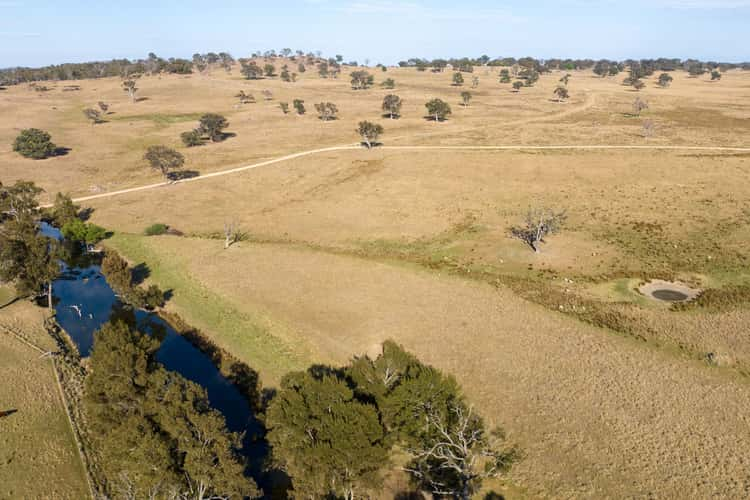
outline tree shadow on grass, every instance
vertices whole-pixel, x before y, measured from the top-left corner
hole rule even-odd
[[[427,121],[442,123],[448,121],[448,118],[441,118],[436,120],[434,115],[426,115],[422,117]]]
[[[139,285],[143,283],[151,274],[149,266],[145,263],[140,263],[132,268],[131,273],[133,285]]]
[[[87,207],[82,209],[78,212],[78,218],[85,222],[89,220],[95,209],[91,207]]]
[[[366,142],[362,141],[361,143],[360,141],[360,146],[365,147],[363,148],[370,149],[375,148],[380,146],[384,146],[382,142],[377,142],[373,141],[369,144],[371,145],[369,147]]]
[[[54,157],[65,156],[73,149],[66,147],[56,147],[52,155],[50,156]]]
[[[483,498],[483,500],[505,500],[505,497],[501,494],[497,493],[494,491],[489,491]]]
[[[425,500],[424,496],[421,492],[415,491],[402,491],[394,494],[394,500]]]
[[[149,100],[149,98],[147,97],[139,97],[135,99],[135,102],[141,102]]]
[[[181,170],[179,171],[171,172],[167,175],[167,179],[173,182],[183,180],[200,176],[200,172],[193,170]]]

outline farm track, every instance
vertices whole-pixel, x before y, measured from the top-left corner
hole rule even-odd
[[[549,145],[545,146],[523,145],[481,145],[413,146],[406,145],[402,146],[382,146],[377,149],[389,151],[435,151],[456,150],[499,151],[544,151],[548,150],[569,151],[625,150],[644,151],[708,151],[732,153],[750,153],[750,147],[692,146],[679,146],[659,145],[649,146],[627,145]],[[299,158],[323,153],[363,149],[358,145],[350,144],[316,149],[299,152],[251,164],[175,181],[168,181],[81,197],[75,198],[73,202],[83,202],[154,189],[165,186],[198,181],[233,174],[280,163]],[[52,206],[48,203],[44,208]]]

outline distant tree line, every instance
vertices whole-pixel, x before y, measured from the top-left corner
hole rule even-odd
[[[604,59],[600,60],[586,59],[561,59],[555,58],[547,59],[503,57],[492,59],[484,55],[477,58],[430,59],[412,58],[398,62],[400,67],[415,67],[419,70],[444,71],[449,65],[455,70],[462,72],[473,72],[474,66],[500,66],[507,67],[518,66],[540,72],[545,72],[553,70],[578,70],[599,68],[603,77],[609,74],[611,68],[617,68],[619,72],[625,68],[635,64],[652,74],[656,71],[695,70],[702,67],[705,72],[716,69],[723,71],[740,68],[746,70],[750,70],[750,62],[738,63],[733,63],[709,61],[701,61],[694,59],[683,60],[674,58],[664,58],[617,61]]]

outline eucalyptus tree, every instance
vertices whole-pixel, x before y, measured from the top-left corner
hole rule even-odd
[[[428,114],[436,123],[445,120],[452,112],[449,104],[445,102],[438,98],[436,98],[426,102],[425,107],[427,108]]]
[[[393,94],[389,94],[384,97],[382,105],[382,110],[392,119],[400,116],[400,111],[403,104],[402,99],[397,95]]]

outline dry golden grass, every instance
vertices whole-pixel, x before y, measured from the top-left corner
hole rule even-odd
[[[115,80],[83,81],[80,92],[53,91],[39,95],[19,86],[0,94],[0,111],[17,118],[0,126],[0,144],[10,144],[20,128],[34,126],[49,130],[59,145],[73,148],[67,156],[34,162],[0,149],[3,183],[19,178],[37,180],[52,196],[58,189],[84,195],[159,181],[140,159],[147,145],[161,143],[176,147],[187,156],[186,168],[207,173],[303,150],[357,142],[354,128],[360,119],[376,120],[386,126],[385,149],[328,152],[226,176],[92,201],[95,222],[119,232],[109,243],[132,260],[150,265],[153,281],[175,293],[168,307],[259,370],[266,384],[274,385],[285,372],[315,362],[341,362],[393,337],[428,361],[455,374],[489,421],[503,425],[528,454],[512,475],[513,484],[533,497],[711,496],[740,497],[748,495],[747,381],[737,373],[750,367],[750,345],[745,334],[748,310],[674,312],[635,293],[641,279],[677,277],[696,286],[720,288],[749,283],[750,155],[704,151],[413,151],[387,148],[410,145],[620,145],[745,146],[750,128],[750,73],[734,71],[715,84],[677,72],[671,89],[659,89],[653,79],[640,94],[588,72],[572,72],[569,103],[550,102],[560,74],[544,75],[539,83],[516,94],[497,82],[497,70],[478,68],[480,84],[468,109],[459,105],[460,88],[450,86],[450,73],[434,74],[396,68],[375,77],[396,79],[396,90],[351,91],[347,79],[321,80],[310,70],[295,84],[275,80],[245,81],[235,74],[147,77],[138,82],[144,101],[131,105]],[[538,203],[569,210],[569,227],[536,255],[507,234],[529,205]],[[225,113],[234,138],[189,150],[179,144],[179,132],[191,129],[201,112]],[[449,100],[454,113],[446,123],[424,121],[424,102],[433,96]],[[226,251],[215,237],[227,221],[235,220],[249,238]],[[104,125],[87,125],[80,109],[107,100],[115,112]],[[393,91],[406,101],[400,120],[380,118],[381,97]],[[159,221],[189,234],[187,238],[139,236],[147,226]],[[323,100],[338,104],[341,119],[326,124],[316,119],[313,104]],[[305,99],[308,116],[282,115],[277,102]],[[234,109],[238,90],[251,91],[259,102]],[[637,95],[651,103],[641,117],[627,116]],[[576,321],[574,317],[608,325],[640,342]],[[645,140],[640,133],[645,118],[656,122],[656,136]],[[711,352],[725,369],[699,360]],[[273,90],[274,101],[262,102],[261,89]]]
[[[677,73],[671,89],[659,89],[652,80],[644,91],[637,93],[620,84],[621,77],[600,79],[589,72],[574,72],[569,84],[571,99],[564,103],[551,102],[561,72],[545,75],[535,87],[512,93],[509,85],[497,83],[497,69],[476,69],[481,82],[478,89],[450,86],[451,73],[421,73],[411,69],[391,69],[385,73],[376,72],[376,87],[361,91],[350,90],[346,74],[337,80],[320,80],[311,67],[297,83],[283,83],[278,78],[253,81],[243,80],[236,67],[231,76],[220,70],[207,75],[145,77],[137,81],[142,102],[131,103],[116,79],[64,82],[81,86],[80,92],[62,92],[62,84],[49,84],[51,91],[38,93],[25,86],[14,86],[0,94],[0,114],[14,117],[0,124],[0,157],[4,182],[20,178],[35,180],[53,194],[58,190],[82,194],[142,184],[159,179],[140,159],[148,145],[163,144],[180,148],[187,155],[186,167],[203,173],[320,146],[356,143],[355,124],[362,119],[377,120],[386,126],[385,144],[645,144],[639,135],[642,119],[627,117],[636,94],[650,102],[652,108],[643,115],[656,121],[658,134],[646,144],[741,145],[750,127],[750,106],[741,103],[750,93],[750,76],[747,72],[729,71],[718,84]],[[21,129],[30,127],[48,129],[57,145],[72,148],[67,156],[40,161],[26,160],[11,152],[11,143]],[[179,133],[193,128],[200,113],[219,112],[230,120],[228,131],[238,135],[223,142],[190,149],[181,148]],[[453,108],[452,118],[441,125],[424,120],[424,103],[435,96],[446,100]],[[385,93],[399,94],[405,102],[400,120],[381,118],[380,104]],[[91,126],[83,116],[82,109],[95,106],[100,99],[112,105],[108,123]],[[323,124],[315,115],[314,103],[325,100],[338,104],[341,119]],[[305,116],[283,115],[277,103],[296,98],[304,99],[308,112]],[[233,97],[239,90],[251,91],[259,102],[236,107],[237,99]],[[475,96],[468,108],[459,105],[461,91],[468,88]],[[386,91],[377,84],[388,77],[396,79],[396,89]],[[265,103],[260,91],[270,89],[275,98]]]
[[[5,332],[0,333],[0,410],[17,409],[16,413],[0,419],[0,498],[53,498],[78,500],[89,496],[83,468],[63,406],[50,359],[40,359],[39,353]],[[23,300],[0,310],[0,323],[12,326],[24,332],[29,340],[45,349],[54,349],[54,344],[41,327],[42,314],[38,308]]]

